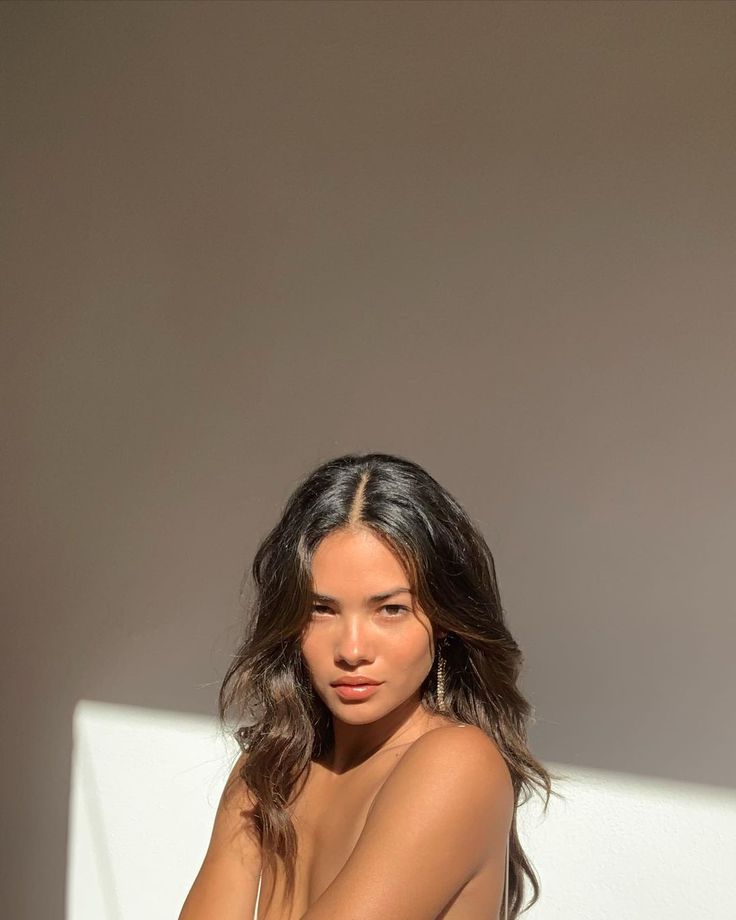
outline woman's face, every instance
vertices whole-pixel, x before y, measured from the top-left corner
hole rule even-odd
[[[364,724],[382,717],[413,696],[419,697],[419,688],[431,669],[434,651],[432,624],[408,591],[411,586],[400,561],[373,532],[364,529],[332,531],[317,547],[312,559],[313,605],[310,621],[302,636],[302,651],[316,692],[335,717],[352,724]],[[331,683],[349,675],[368,677],[382,683],[368,697],[344,699]]]

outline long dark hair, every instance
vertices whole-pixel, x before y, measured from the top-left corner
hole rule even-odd
[[[510,769],[517,807],[528,800],[533,791],[544,792],[545,814],[556,777],[531,755],[527,745],[527,724],[534,710],[516,686],[524,658],[505,622],[492,554],[478,527],[451,494],[420,466],[406,458],[380,453],[344,455],[323,463],[299,484],[287,501],[280,519],[257,549],[252,566],[252,586],[244,578],[242,598],[252,588],[247,604],[245,636],[224,677],[219,695],[219,716],[223,726],[232,710],[236,716],[234,735],[245,753],[240,774],[256,804],[248,816],[261,842],[263,857],[272,868],[280,858],[285,866],[287,896],[291,899],[294,889],[297,837],[286,807],[307,775],[310,762],[329,751],[333,739],[331,713],[312,688],[301,652],[301,636],[310,619],[311,557],[322,539],[338,528],[365,527],[385,542],[403,563],[420,605],[432,622],[447,631],[444,711],[453,719],[478,726],[492,738]],[[540,885],[517,836],[515,807],[510,835],[508,904],[511,920],[521,914],[527,876],[534,894],[525,911],[538,900]],[[436,668],[432,668],[421,688],[422,704],[436,709]]]

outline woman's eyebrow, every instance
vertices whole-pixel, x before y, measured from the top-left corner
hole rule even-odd
[[[413,596],[413,593],[408,587],[398,586],[385,592],[371,596],[365,599],[365,604],[369,604],[379,602],[400,593],[408,593]],[[331,603],[339,603],[338,599],[331,596],[312,592],[311,596],[315,600]]]

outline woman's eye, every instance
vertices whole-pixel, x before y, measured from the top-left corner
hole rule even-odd
[[[399,616],[404,611],[408,611],[407,607],[400,605],[385,605],[380,609],[385,610],[392,610],[397,612],[392,614],[390,616]]]
[[[318,612],[325,611],[329,612],[330,608],[325,605],[313,605],[312,610],[312,612]]]

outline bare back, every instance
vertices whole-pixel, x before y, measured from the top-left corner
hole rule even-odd
[[[299,920],[335,879],[349,858],[361,835],[373,801],[393,770],[415,741],[416,737],[405,743],[400,743],[379,752],[359,766],[341,775],[336,775],[317,761],[312,764],[307,778],[296,800],[289,807],[298,842],[294,899],[291,905],[286,905],[284,880],[279,866],[275,879],[271,877],[268,868],[264,866],[256,920]],[[497,883],[490,866],[483,866],[453,897],[436,920],[488,920],[489,894]],[[463,727],[440,716],[434,716],[425,732],[450,725]]]

